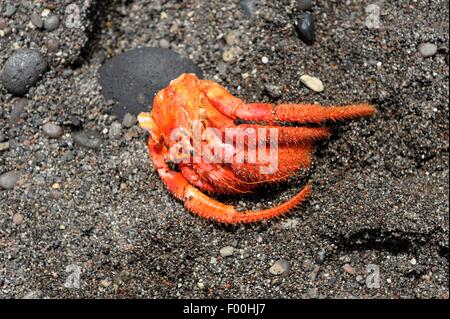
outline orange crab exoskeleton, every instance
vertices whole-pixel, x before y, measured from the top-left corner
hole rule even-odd
[[[282,126],[280,122],[319,124],[329,120],[334,121],[369,116],[375,113],[374,107],[368,104],[331,107],[309,104],[287,104],[275,105],[264,103],[253,103],[247,104],[213,81],[199,79],[193,74],[183,74],[155,96],[152,113],[141,113],[138,118],[141,126],[150,132],[148,146],[152,162],[162,180],[173,195],[184,202],[188,210],[200,216],[225,223],[245,223],[254,222],[279,216],[289,211],[304,200],[311,193],[311,186],[307,185],[293,198],[274,208],[256,211],[237,211],[235,207],[221,203],[205,194],[237,194],[250,192],[262,184],[280,182],[287,179],[300,169],[309,167],[315,140],[326,139],[331,135],[327,127],[296,126]],[[240,148],[225,137],[227,131],[232,130],[235,139],[241,137],[244,145]],[[275,169],[262,172],[261,167],[270,162],[276,162]],[[195,160],[194,154],[201,155],[207,151],[212,156]],[[260,153],[270,153],[263,163],[259,157]],[[179,171],[172,169],[170,163],[178,163]],[[213,128],[213,134],[204,134],[209,128]],[[188,148],[187,153],[181,150],[180,145]],[[245,134],[255,132],[254,139]],[[269,149],[273,145],[276,151],[272,154]],[[237,124],[235,120],[243,120],[244,124]],[[265,138],[269,133],[274,131],[275,135]],[[258,148],[251,157],[249,152]]]

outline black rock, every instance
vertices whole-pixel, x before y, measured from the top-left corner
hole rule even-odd
[[[307,11],[311,10],[312,6],[312,0],[297,0],[297,6],[298,10],[303,11]]]
[[[100,133],[96,131],[90,130],[82,130],[84,131],[75,132],[73,135],[73,139],[75,143],[83,147],[91,149],[99,149],[100,147],[103,143],[103,139]]]
[[[259,0],[241,0],[240,3],[240,5],[244,13],[248,18],[252,18],[254,15],[256,11]]]
[[[315,31],[314,20],[313,16],[309,13],[301,13],[299,16],[296,26],[296,29],[299,37],[302,41],[308,45],[310,45],[314,43],[315,39]]]
[[[82,123],[80,119],[78,117],[74,116],[72,116],[70,123],[70,124],[73,128],[77,129],[81,127],[82,127]]]
[[[40,52],[32,49],[19,49],[12,54],[4,64],[0,79],[6,90],[12,94],[21,96],[27,93],[30,87],[34,86],[47,69],[47,62]]]
[[[204,77],[202,71],[190,60],[182,57],[175,52],[167,49],[148,47],[129,51],[115,57],[105,63],[100,70],[100,81],[103,94],[107,100],[112,100],[117,103],[113,106],[112,112],[117,116],[121,118],[127,113],[136,115],[143,111],[148,111],[151,107],[153,102],[153,98],[156,93],[167,86],[173,79],[184,73],[194,73],[200,78]]]

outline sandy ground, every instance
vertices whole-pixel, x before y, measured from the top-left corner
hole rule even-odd
[[[10,148],[0,153],[0,173],[16,170],[22,178],[15,190],[0,190],[0,298],[59,298],[74,297],[215,298],[234,297],[305,298],[448,298],[449,203],[448,122],[449,71],[448,62],[448,1],[393,1],[375,2],[381,6],[381,29],[370,29],[365,26],[367,1],[314,1],[313,14],[316,20],[317,42],[307,47],[296,36],[293,26],[296,19],[295,1],[262,1],[253,20],[244,16],[237,1],[107,1],[55,1],[48,1],[61,21],[61,28],[51,33],[29,27],[30,9],[19,9],[9,21],[17,25],[11,34],[0,37],[0,66],[16,47],[37,48],[50,59],[50,70],[24,99],[14,98],[0,88],[0,133]],[[318,147],[308,178],[314,185],[314,193],[308,202],[284,218],[254,225],[227,227],[206,221],[190,214],[166,190],[149,163],[144,134],[136,128],[124,129],[120,139],[109,139],[107,131],[115,119],[108,113],[112,105],[101,96],[98,71],[105,59],[135,47],[161,45],[161,38],[168,42],[171,49],[193,60],[205,72],[205,76],[222,84],[246,101],[295,102],[301,101],[335,104],[366,101],[375,104],[379,113],[373,118],[346,123],[334,127],[334,138]],[[295,194],[305,181],[297,177],[291,183],[248,197],[223,199],[240,207],[269,207]],[[89,150],[74,144],[72,134],[81,127],[102,132],[104,141],[100,150]],[[65,14],[63,2],[80,5],[80,28],[68,30],[64,24]],[[314,93],[299,82],[302,74],[318,76],[326,87],[322,93]],[[64,127],[64,136],[51,140],[43,134],[42,125],[50,120]],[[233,45],[237,58],[233,61],[223,62],[223,51],[231,49],[225,40],[229,31],[236,31],[239,39]],[[429,59],[419,55],[417,48],[422,41],[438,45],[438,53]],[[278,277],[270,273],[269,268],[279,259],[286,261],[290,268]],[[272,98],[264,88],[276,84],[283,92],[279,98]],[[48,52],[47,42],[51,36],[61,42],[59,50]],[[234,246],[234,255],[221,258],[220,250],[227,246]],[[17,108],[25,101],[24,110],[17,115]],[[22,222],[13,219],[18,213],[24,217]],[[0,6],[17,1],[0,0]]]

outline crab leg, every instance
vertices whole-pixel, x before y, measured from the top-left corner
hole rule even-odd
[[[193,164],[195,171],[204,179],[214,186],[214,192],[222,194],[235,194],[250,193],[256,186],[256,185],[246,182],[238,178],[231,169],[226,166],[220,165],[213,163],[202,163],[200,164]]]
[[[355,118],[369,116],[374,114],[375,110],[370,104],[357,104],[345,106],[335,106],[325,107],[320,105],[310,104],[282,104],[275,106],[271,104],[259,103],[252,103],[250,104],[246,104],[240,108],[236,109],[235,113],[237,117],[243,120],[264,121],[281,121],[290,122],[313,123],[321,123],[328,120],[333,121],[338,121]]]
[[[276,171],[270,174],[262,174],[261,167],[266,167],[269,163],[236,163],[232,164],[232,169],[236,176],[249,182],[262,183],[274,183],[283,181],[296,173],[300,169],[309,167],[311,163],[311,155],[313,148],[312,144],[303,144],[299,145],[284,145],[279,147],[277,157],[277,167]]]
[[[269,126],[250,124],[241,124],[236,127],[242,129],[254,129],[254,131],[257,135],[257,141],[259,141],[265,137],[266,142],[270,144],[270,130],[274,129],[278,130],[278,142],[281,143],[288,144],[307,143],[318,140],[328,139],[331,134],[329,128],[319,127],[316,128],[312,127],[295,127],[273,126]],[[241,134],[236,137],[241,137],[248,132],[242,131],[237,132]]]
[[[209,193],[213,193],[216,191],[212,185],[207,181],[202,178],[193,168],[185,164],[180,164],[179,166],[182,174],[186,179],[188,181],[192,184],[204,191],[208,192]]]
[[[311,186],[307,186],[298,194],[288,201],[276,207],[270,209],[255,211],[238,212],[233,206],[221,203],[209,197],[193,186],[187,181],[183,174],[170,169],[164,160],[164,155],[166,151],[162,145],[156,142],[150,137],[148,141],[149,152],[153,163],[160,177],[170,192],[176,197],[184,202],[187,209],[196,214],[202,217],[215,220],[219,222],[231,224],[238,223],[250,223],[283,215],[305,200],[311,191]]]
[[[344,106],[334,106],[328,107],[312,104],[283,104],[275,106],[267,103],[255,103],[245,104],[241,99],[237,98],[231,94],[224,88],[215,82],[204,80],[201,83],[202,89],[212,104],[214,106],[225,115],[233,119],[238,119],[252,121],[267,121],[271,122],[280,121],[310,123],[320,123],[328,120],[335,121],[373,115],[375,111],[374,107],[368,104],[359,104]]]

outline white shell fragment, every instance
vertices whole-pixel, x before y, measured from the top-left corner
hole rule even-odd
[[[324,88],[322,81],[319,79],[318,78],[307,75],[304,75],[300,77],[300,81],[306,86],[312,90],[316,92],[321,92],[325,89]]]

